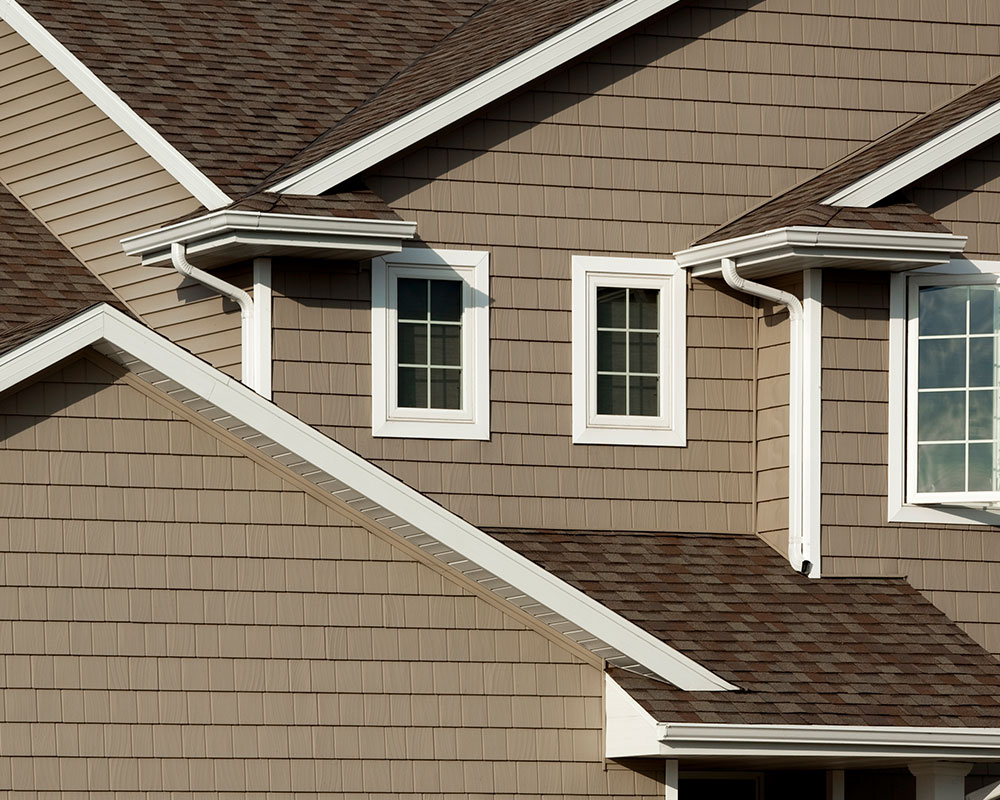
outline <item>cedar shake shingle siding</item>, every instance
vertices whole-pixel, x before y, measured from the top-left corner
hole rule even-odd
[[[405,797],[472,795],[662,798],[662,764],[606,764],[603,757],[603,676],[599,660],[386,531],[362,527],[351,510],[149,388],[105,362],[84,357],[0,400],[3,423],[0,465],[0,564],[0,651],[4,670],[0,770],[4,787],[15,792],[115,792],[140,798],[173,791],[220,798],[225,792],[294,793],[306,799],[335,793]]]
[[[954,69],[928,71],[928,55],[906,56],[882,49],[894,35],[925,39],[940,22],[929,4],[908,4],[897,21],[789,12],[766,0],[745,10],[708,4],[663,15],[632,34],[442,135],[424,147],[376,170],[367,182],[403,218],[417,221],[420,239],[435,246],[491,251],[491,378],[493,438],[489,443],[372,439],[370,412],[370,273],[344,265],[329,273],[276,268],[274,401],[468,519],[486,525],[747,532],[753,528],[754,424],[761,428],[757,473],[759,527],[779,549],[787,538],[787,353],[784,328],[765,315],[758,321],[763,377],[753,386],[754,310],[745,300],[695,280],[688,297],[688,448],[601,447],[570,444],[570,261],[573,254],[665,257],[750,206],[965,88],[965,84],[936,82],[951,75],[978,81],[1000,66],[1000,38],[994,56],[962,54],[957,42],[934,56]],[[876,81],[892,77],[896,91],[872,94]],[[956,35],[982,26],[975,24],[943,26]]]

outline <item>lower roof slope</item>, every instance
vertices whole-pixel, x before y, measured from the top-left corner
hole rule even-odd
[[[1000,727],[1000,664],[902,578],[807,579],[789,569],[786,560],[753,535],[582,533],[492,530],[493,536],[741,688],[743,692],[686,692],[624,670],[612,670],[613,677],[659,721],[704,723]]]
[[[5,351],[38,335],[72,315],[95,304],[107,302],[121,308],[113,294],[38,220],[0,185],[0,353]]]

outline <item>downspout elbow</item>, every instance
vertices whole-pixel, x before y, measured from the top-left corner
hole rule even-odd
[[[736,290],[781,304],[787,308],[792,321],[802,320],[803,315],[803,307],[801,301],[791,293],[749,280],[738,274],[734,259],[722,259],[721,264],[723,277],[728,286]]]
[[[252,389],[256,389],[256,382],[254,372],[253,336],[254,316],[254,300],[247,292],[191,264],[187,258],[186,244],[174,241],[171,245],[171,261],[175,270],[182,275],[198,282],[236,303],[240,309],[241,317],[241,344],[242,382]]]

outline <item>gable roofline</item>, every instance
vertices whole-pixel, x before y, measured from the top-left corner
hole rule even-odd
[[[147,327],[104,303],[68,320],[0,357],[0,392],[4,392],[84,348],[91,346],[139,377],[343,501],[362,514],[443,561],[612,664],[661,679],[688,691],[729,691],[738,688],[695,661],[372,464]]]
[[[500,64],[273,185],[266,191],[307,195],[321,194],[398,153],[615,37],[655,15],[677,4],[682,0],[619,0],[614,4],[591,15]]]
[[[210,211],[229,205],[232,201],[224,192],[129,106],[15,0],[0,0],[0,17],[58,71],[135,141],[139,146]]]
[[[823,199],[821,204],[834,206],[869,207],[962,156],[1000,134],[1000,102],[996,102],[917,147]]]

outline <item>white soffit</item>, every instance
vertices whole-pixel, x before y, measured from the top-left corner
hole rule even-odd
[[[853,207],[869,207],[1000,134],[1000,102],[997,102],[865,176],[821,201],[825,205]]]
[[[104,303],[82,313],[0,357],[0,393],[7,390],[83,348],[92,346],[139,377],[369,517],[613,664],[643,674],[661,678],[682,689],[693,691],[729,691],[737,688],[684,655],[354,453],[348,450],[155,332]]]
[[[233,201],[206,176],[147,123],[22,7],[16,0],[0,0],[0,17],[31,45],[58,71],[97,106],[200,202],[209,209],[222,208]]]
[[[637,25],[654,15],[675,5],[680,0],[620,0],[612,5],[586,18],[514,57],[274,185],[267,191],[292,194],[319,195],[493,102]]]

